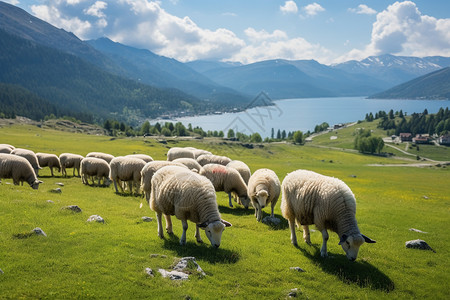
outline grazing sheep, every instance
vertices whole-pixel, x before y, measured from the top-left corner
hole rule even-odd
[[[143,160],[147,163],[153,161],[153,158],[151,156],[144,154],[129,154],[131,155],[126,155],[126,157],[130,157],[142,159]]]
[[[57,155],[53,154],[43,153],[36,153],[40,167],[49,167],[51,171],[51,176],[54,177],[53,168],[57,168],[59,173],[60,171],[61,173],[61,166],[60,161]]]
[[[117,186],[118,182],[122,193],[124,192],[122,187],[120,183],[123,181],[129,182],[128,183],[129,190],[132,195],[132,188],[134,184],[136,187],[136,192],[139,192],[140,189],[141,173],[142,168],[147,164],[142,159],[130,157],[115,157],[110,164],[110,179],[114,182],[114,186],[117,194],[119,192]]]
[[[187,147],[187,148],[192,150],[194,155],[194,159],[196,159],[201,155],[205,154],[207,155],[211,155],[212,153],[208,151],[201,149],[199,149],[191,147]]]
[[[10,154],[13,149],[14,151],[14,147],[8,144],[0,144],[0,153],[3,153]]]
[[[225,166],[230,167],[236,169],[240,174],[244,180],[247,185],[251,176],[251,171],[247,164],[244,163],[244,162],[237,160],[233,160]]]
[[[180,163],[186,166],[191,170],[195,170],[198,174],[199,173],[202,167],[195,159],[189,158],[179,158],[172,161],[175,162]]]
[[[164,238],[161,216],[164,214],[166,221],[166,229],[169,234],[173,233],[172,228],[171,215],[174,215],[182,221],[183,233],[180,239],[180,245],[186,245],[186,232],[188,228],[187,219],[196,224],[196,231],[195,235],[197,242],[202,243],[203,242],[200,236],[199,228],[204,229],[207,237],[213,246],[217,248],[220,246],[222,233],[225,228],[231,226],[231,224],[222,220],[218,208],[214,187],[208,179],[184,168],[176,166],[167,166],[158,170],[154,175],[151,181],[152,188],[150,202],[150,208],[156,212],[158,225],[158,233],[159,237]]]
[[[80,169],[82,181],[84,184],[89,185],[88,179],[91,178],[93,186],[95,184],[94,179],[97,178],[99,187],[103,178],[103,185],[108,186],[110,185],[111,181],[109,180],[110,168],[109,164],[103,159],[94,157],[86,157],[81,161],[81,165]]]
[[[281,185],[277,175],[272,170],[263,168],[256,171],[254,173],[250,178],[248,184],[248,195],[250,199],[255,210],[255,216],[258,222],[262,221],[262,209],[270,203],[271,203],[271,217],[274,218],[274,208],[278,200],[281,190]]]
[[[153,161],[145,164],[141,171],[141,193],[143,193],[148,203],[150,198],[151,190],[151,180],[155,172],[161,168],[167,166],[178,166],[184,168],[188,168],[184,165],[173,161]]]
[[[91,152],[87,154],[86,157],[92,157],[99,158],[104,160],[109,164],[114,157],[113,155],[105,153],[99,152]]]
[[[207,164],[218,164],[226,166],[227,164],[231,162],[231,159],[225,156],[221,156],[208,154],[203,154],[205,155],[200,155],[197,159],[197,160],[201,166],[203,166]]]
[[[178,158],[192,158],[194,159],[195,157],[192,149],[177,147],[172,147],[174,148],[170,148],[167,153],[167,159],[168,161],[172,161]]]
[[[9,144],[0,144],[0,148],[7,148],[11,149],[11,151],[15,149],[15,147]]]
[[[39,169],[42,169],[39,164],[36,154],[32,151],[27,149],[17,148],[15,148],[15,149],[11,151],[11,154],[17,155],[23,157],[29,161],[33,168],[36,174],[37,177]]]
[[[348,186],[339,179],[322,175],[311,171],[303,170],[297,170],[287,175],[282,184],[282,199],[281,208],[283,216],[288,220],[291,232],[291,240],[294,245],[297,245],[297,240],[295,232],[295,221],[303,226],[303,237],[306,243],[311,244],[308,225],[315,224],[322,234],[323,240],[321,251],[321,257],[327,257],[327,252],[328,229],[337,233],[340,239],[339,245],[341,245],[349,260],[354,261],[357,257],[359,248],[364,242],[371,243],[376,242],[360,233],[355,216],[356,210],[356,203],[354,195]]]
[[[14,185],[19,185],[19,181],[23,185],[24,180],[34,189],[38,189],[40,183],[44,183],[42,181],[38,180],[32,166],[29,161],[25,158],[20,156],[2,153],[0,156],[0,178],[12,178]]]
[[[231,193],[235,194],[238,203],[243,205],[247,209],[250,203],[250,201],[247,195],[247,186],[238,171],[232,168],[227,167],[219,164],[208,164],[203,166],[203,167],[199,174],[205,176],[212,182],[214,187],[216,191],[222,191],[226,192],[229,196],[229,206],[233,207],[231,199]]]
[[[76,169],[78,173],[78,177],[80,177],[80,169],[81,161],[82,161],[84,157],[80,155],[76,154],[68,153],[63,153],[59,156],[61,167],[61,172],[64,177],[68,176],[67,175],[66,169],[69,168],[73,168],[73,176],[75,176],[75,171]]]

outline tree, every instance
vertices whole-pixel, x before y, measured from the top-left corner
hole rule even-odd
[[[262,138],[260,134],[256,132],[257,133],[253,133],[251,136],[250,141],[256,143],[260,143],[262,142]]]
[[[284,129],[281,134],[281,139],[284,139],[282,140],[286,139],[286,135],[287,137],[286,132]]]
[[[161,134],[167,137],[172,135],[172,133],[169,128],[165,127],[163,127],[161,131]]]
[[[279,140],[281,139],[281,133],[280,129],[278,129],[276,138]]]
[[[146,134],[150,134],[150,130],[151,126],[149,122],[150,121],[147,121],[142,124],[141,129],[140,131],[142,135]]]
[[[235,138],[235,135],[234,130],[230,128],[227,133],[227,137],[230,138]]]
[[[275,138],[275,128],[274,130],[272,126],[272,131],[270,135],[270,136],[272,139]]]
[[[294,143],[299,144],[301,144],[303,141],[303,135],[302,131],[295,131],[293,135],[293,139]]]

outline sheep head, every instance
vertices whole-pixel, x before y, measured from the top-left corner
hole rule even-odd
[[[39,187],[39,184],[43,183],[43,181],[37,180],[37,179],[31,183],[30,186],[33,188],[31,189],[36,189],[36,191]]]
[[[348,236],[345,233],[341,238],[339,245],[341,245],[343,249],[346,253],[347,258],[352,261],[355,261],[357,257],[359,249],[362,244],[366,242],[369,243],[375,243],[377,242],[373,240],[362,234],[356,234]]]
[[[255,197],[257,201],[261,208],[263,208],[267,205],[267,201],[269,197],[269,195],[267,191],[265,190],[259,190],[255,195]]]
[[[205,233],[211,244],[213,246],[216,248],[220,247],[222,233],[225,229],[225,227],[232,227],[231,223],[228,222],[224,220],[219,220],[221,221],[215,221],[210,223],[206,222],[199,225],[198,226],[204,230],[205,230]]]

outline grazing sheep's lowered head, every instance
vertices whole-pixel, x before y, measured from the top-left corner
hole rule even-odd
[[[199,228],[203,229],[212,246],[216,248],[220,247],[222,233],[225,229],[225,227],[230,227],[233,225],[232,224],[224,220],[219,220],[221,221],[216,221],[209,223],[206,222],[199,225]]]
[[[348,259],[352,261],[355,261],[357,257],[360,246],[364,243],[375,243],[377,242],[373,240],[366,236],[362,234],[355,234],[348,236],[345,233],[341,238],[339,244],[345,252]]]

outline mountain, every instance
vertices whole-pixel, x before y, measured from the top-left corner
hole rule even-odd
[[[211,70],[216,69],[231,67],[241,66],[243,64],[237,63],[221,62],[217,61],[199,60],[195,60],[197,61],[186,62],[185,64],[196,71],[200,73],[204,73]]]
[[[158,55],[148,50],[138,49],[118,43],[112,41],[107,38],[99,38],[101,39],[87,41],[87,43],[110,58],[124,70],[127,77],[137,80],[141,82],[159,87],[169,88],[176,88],[193,95],[199,98],[219,103],[228,106],[240,106],[244,105],[251,100],[249,97],[230,88],[223,87],[201,74],[191,68],[187,65],[173,59]]]
[[[386,91],[370,96],[370,98],[391,99],[438,99],[440,100],[445,99],[450,100],[450,67],[448,67],[443,69],[430,73],[407,82],[394,87]]]

